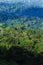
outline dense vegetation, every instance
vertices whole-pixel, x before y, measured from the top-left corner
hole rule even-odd
[[[26,3],[17,2],[19,3],[0,3],[0,65],[43,65],[43,8],[39,7],[35,7],[34,5],[34,8],[32,4],[32,6],[28,6],[30,5]]]
[[[29,4],[20,2],[16,3],[0,3],[0,21],[3,22],[4,22],[9,19],[14,19],[18,17],[25,16],[30,17],[28,18],[32,17],[36,16],[35,17],[43,18],[43,8],[41,7],[35,7],[34,5],[34,8],[32,4],[32,6],[29,6]]]
[[[25,26],[21,25],[16,25],[15,27],[13,26],[0,26],[0,65],[43,65],[43,29],[40,29],[36,30],[38,29],[26,28]]]
[[[14,19],[9,19],[3,22],[4,21],[1,22],[0,20],[0,26],[5,26],[3,27],[9,26],[13,26],[14,27],[18,25],[19,26],[25,26],[25,28],[29,28],[36,29],[43,29],[43,18],[36,17],[32,17],[28,18],[27,16],[22,16],[18,17]]]

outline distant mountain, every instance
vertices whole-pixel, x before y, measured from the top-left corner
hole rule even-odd
[[[20,16],[26,16],[30,18],[31,17],[35,16],[36,17],[43,18],[43,8],[35,7],[31,7],[27,4],[23,3],[18,2],[20,3],[11,3],[13,4],[9,3],[0,3],[0,21],[6,21],[8,19],[14,19]]]
[[[40,29],[38,28],[43,28],[43,8],[37,7],[31,7],[27,4],[23,3],[18,2],[20,3],[0,3],[0,22],[6,23],[4,24],[6,25],[10,25],[15,24],[13,25],[18,24],[24,25],[31,28]]]
[[[13,27],[18,26],[22,26],[26,28],[39,29],[43,29],[43,18],[33,17],[29,18],[24,16],[22,17],[20,17],[16,19],[9,19],[5,22],[0,25],[1,26],[5,26],[3,27],[8,26],[12,26]]]

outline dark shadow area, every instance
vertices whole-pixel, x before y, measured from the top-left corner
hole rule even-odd
[[[35,56],[30,52],[29,52],[25,49],[22,47],[23,48],[16,46],[18,47],[13,47],[8,50],[10,51],[8,51],[6,56],[7,58],[5,59],[10,60],[11,59],[15,61],[21,65],[25,65],[23,64],[27,65],[30,64],[31,65],[31,61],[33,60],[33,56]]]
[[[37,65],[43,65],[43,52],[41,52],[38,56],[37,54],[37,58],[36,61]]]
[[[5,48],[0,47],[0,58],[3,59],[4,59],[8,62],[12,61],[10,60],[14,61],[20,65],[43,65],[43,52],[42,52],[39,54],[34,55],[34,53],[32,52],[27,51],[27,50],[22,47],[14,46],[12,46],[8,51],[5,46]]]

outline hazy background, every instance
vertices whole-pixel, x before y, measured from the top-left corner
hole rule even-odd
[[[36,6],[40,6],[43,7],[43,0],[0,0],[0,2],[4,2],[13,3],[17,2],[15,3],[20,2],[24,2],[30,5]]]

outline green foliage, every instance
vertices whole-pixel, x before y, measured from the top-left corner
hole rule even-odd
[[[40,45],[39,47],[41,46],[41,42],[43,46],[43,31],[42,30],[27,29],[27,28],[25,28],[23,29],[21,28],[22,26],[21,25],[17,25],[16,27],[10,27],[9,26],[5,28],[1,27],[2,32],[0,37],[0,44],[1,46],[6,45],[6,47],[9,47],[14,45],[15,46],[16,45],[16,46],[24,46],[24,47],[27,46],[27,49],[29,47],[31,49],[31,52],[34,48],[36,48],[36,46]],[[2,34],[3,33],[3,35]],[[41,50],[43,50],[41,49]],[[0,32],[1,32],[1,31]],[[33,48],[33,49],[32,48]],[[40,48],[39,48],[40,49]],[[29,49],[28,50],[29,50]],[[39,52],[40,52],[40,51]]]
[[[2,61],[0,62],[2,65],[6,64],[5,65],[12,65],[11,63],[13,63],[13,61],[12,62],[10,61],[9,64],[7,64],[7,61],[6,60],[7,58],[10,60],[10,57],[12,57],[11,59],[13,59],[14,60],[14,64],[13,65],[16,64],[15,61],[17,62],[20,62],[17,64],[18,65],[21,61],[24,61],[23,63],[20,63],[24,65],[24,62],[26,62],[26,64],[25,65],[28,65],[28,64],[33,65],[31,64],[34,61],[33,59],[36,59],[37,58],[38,54],[41,54],[43,52],[43,30],[41,29],[41,30],[28,29],[28,28],[25,28],[25,26],[22,27],[21,25],[17,25],[14,28],[13,26],[9,26],[4,28],[4,27],[0,27],[1,30],[0,30],[0,33],[1,35],[0,35],[0,57],[2,60],[5,59],[5,61]],[[29,61],[29,57],[30,57],[30,59],[32,58],[33,61],[30,60],[30,62],[28,62]],[[32,56],[31,56],[31,53],[32,53]],[[20,60],[18,60],[18,57]],[[13,56],[12,54],[14,54]],[[32,56],[34,56],[33,58]],[[1,62],[3,62],[2,64]],[[24,57],[24,60],[23,57]],[[16,53],[16,52],[18,52]],[[27,57],[25,58],[25,57]],[[15,60],[14,59],[15,58]],[[14,47],[14,48],[13,47]],[[17,54],[18,53],[18,54]],[[19,53],[20,53],[20,54]],[[30,55],[29,55],[30,54]],[[34,55],[33,55],[34,54]],[[21,59],[22,59],[22,60]],[[28,59],[28,60],[27,60]],[[41,59],[42,60],[42,59]],[[11,63],[10,62],[11,62]],[[31,63],[30,62],[31,62]]]

